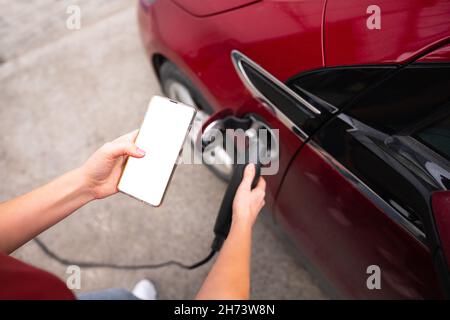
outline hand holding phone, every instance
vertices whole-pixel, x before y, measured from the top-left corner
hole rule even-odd
[[[162,201],[186,137],[189,131],[196,112],[195,108],[160,96],[154,96],[150,102],[142,125],[137,136],[135,143],[137,147],[146,151],[145,157],[141,158],[129,158],[126,164],[118,186],[119,191],[124,193],[153,206],[159,206]]]
[[[88,186],[89,192],[93,199],[101,199],[116,193],[118,190],[117,186],[127,157],[132,157],[141,158],[145,156],[144,150],[140,150],[134,143],[139,130],[135,130],[112,141],[106,143],[90,156],[88,160],[83,165],[77,169],[83,179]]]

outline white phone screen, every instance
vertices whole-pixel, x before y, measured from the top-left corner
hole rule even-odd
[[[183,145],[196,111],[193,107],[159,96],[154,96],[150,102],[142,125],[135,142],[137,146],[145,151],[146,155],[142,158],[135,158],[129,157],[117,188],[122,192],[147,203],[153,206],[160,206],[179,155],[182,149]]]

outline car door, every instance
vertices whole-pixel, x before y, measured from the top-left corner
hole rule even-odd
[[[288,170],[277,198],[277,219],[286,229],[300,248],[323,273],[343,296],[355,298],[436,298],[448,289],[448,273],[445,261],[436,254],[439,240],[430,203],[432,193],[449,188],[447,159],[439,155],[421,140],[418,130],[446,117],[450,109],[450,65],[446,63],[426,63],[422,62],[400,67],[394,66],[366,89],[355,94],[351,90],[361,87],[362,71],[366,66],[331,68],[295,79],[290,85],[337,108],[339,112],[309,138],[297,154]],[[373,270],[379,270],[381,277],[381,289],[373,288],[367,282]]]

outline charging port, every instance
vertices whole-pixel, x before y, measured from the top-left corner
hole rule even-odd
[[[278,160],[279,152],[278,137],[272,129],[261,120],[252,115],[250,115],[240,118],[233,116],[228,116],[211,122],[204,130],[201,139],[201,143],[203,159],[211,166],[217,166],[225,180],[229,180],[233,171],[234,164],[238,163],[238,159],[253,162],[258,161],[264,166]],[[240,140],[242,143],[229,143]],[[230,150],[229,145],[232,145],[234,149]],[[220,137],[216,137],[219,133]]]

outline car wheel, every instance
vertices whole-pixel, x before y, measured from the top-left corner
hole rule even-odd
[[[192,83],[173,63],[167,61],[162,64],[159,70],[159,75],[162,89],[165,95],[169,98],[195,107],[198,111],[195,119],[203,123],[213,111],[212,107],[207,102],[201,94]],[[218,146],[213,149],[207,151],[202,154],[205,164],[216,176],[225,181],[229,181],[233,171],[233,166],[230,161],[230,157],[223,146]],[[191,142],[191,146],[195,148],[196,134],[191,131],[188,137]],[[218,163],[216,164],[209,164],[207,163]]]

